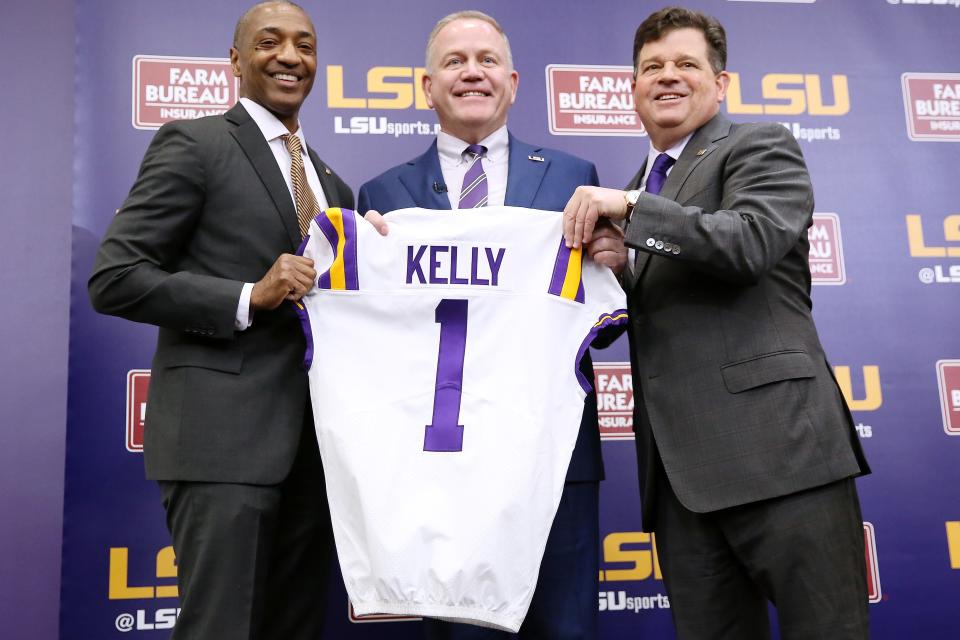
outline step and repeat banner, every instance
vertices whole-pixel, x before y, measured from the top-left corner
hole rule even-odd
[[[955,638],[960,592],[960,97],[960,3],[956,0],[714,0],[687,3],[720,18],[728,32],[732,81],[724,110],[734,121],[763,120],[781,123],[800,140],[816,189],[816,214],[810,234],[816,320],[875,474],[860,480],[874,638]],[[142,441],[155,328],[94,314],[84,289],[97,245],[132,183],[153,131],[166,121],[223,113],[238,99],[227,58],[235,21],[249,4],[232,0],[190,1],[86,0],[76,3],[76,137],[73,275],[61,629],[63,639],[159,638],[168,635],[177,617],[176,567],[156,486],[143,478]],[[438,128],[420,90],[426,38],[435,21],[453,10],[475,7],[495,15],[510,37],[521,87],[508,121],[512,131],[525,141],[566,150],[596,162],[604,186],[622,187],[643,161],[648,143],[632,105],[630,55],[635,27],[660,4],[648,2],[490,1],[467,6],[433,0],[398,5],[384,0],[333,3],[305,1],[319,33],[318,80],[300,115],[308,141],[356,191],[365,180],[424,151]],[[654,536],[641,532],[631,420],[633,399],[626,344],[623,340],[595,355],[607,478],[601,489],[600,621],[603,638],[673,638]],[[329,638],[419,638],[418,620],[353,617],[335,567],[327,615]]]

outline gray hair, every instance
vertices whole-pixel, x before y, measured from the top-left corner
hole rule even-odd
[[[503,38],[506,50],[508,67],[512,70],[513,66],[512,54],[508,38],[501,26],[492,16],[477,10],[465,10],[452,13],[440,19],[433,28],[428,38],[426,49],[426,66],[429,72],[430,66],[430,55],[436,39],[440,31],[445,27],[454,21],[472,19],[482,21],[491,25]]]

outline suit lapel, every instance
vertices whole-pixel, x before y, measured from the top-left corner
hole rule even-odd
[[[290,239],[292,248],[296,248],[302,242],[294,203],[280,169],[274,156],[255,121],[248,114],[239,102],[225,114],[226,120],[236,126],[231,132],[257,173],[274,203]]]
[[[660,196],[676,201],[682,187],[698,165],[718,147],[717,142],[727,136],[730,128],[730,122],[718,114],[706,124],[696,131],[684,148],[673,169],[670,173],[661,191]]]
[[[338,207],[340,202],[340,195],[331,170],[308,145],[308,153],[317,175],[326,200],[330,207]]]
[[[550,163],[549,159],[541,155],[541,148],[535,147],[518,140],[513,135],[509,133],[509,153],[508,180],[504,204],[510,206],[531,207],[538,192],[544,176]],[[537,161],[531,158],[542,158]]]
[[[407,163],[407,170],[399,174],[399,180],[408,192],[415,203],[422,203],[424,208],[447,210],[451,208],[449,199],[446,193],[438,190],[434,185],[444,185],[445,181],[440,166],[436,140],[432,144],[424,154]],[[460,185],[448,185],[444,188],[459,190]]]

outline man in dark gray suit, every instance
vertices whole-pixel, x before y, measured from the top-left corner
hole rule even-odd
[[[88,287],[96,310],[159,326],[147,411],[144,448],[147,477],[159,481],[178,564],[178,585],[182,608],[173,636],[178,639],[263,638],[319,638],[331,540],[322,471],[309,403],[307,376],[301,367],[305,344],[296,314],[286,300],[297,300],[311,288],[317,275],[310,260],[294,255],[301,241],[303,224],[325,206],[354,206],[351,190],[305,145],[298,115],[316,73],[316,36],[311,20],[299,6],[285,2],[256,4],[239,19],[230,55],[234,74],[240,78],[240,103],[223,115],[167,124],[155,136],[145,156],[135,185],[105,234]]]
[[[725,31],[715,18],[671,7],[652,14],[637,29],[634,46],[636,108],[652,142],[647,161],[624,191],[581,186],[565,208],[565,234],[572,247],[585,243],[593,257],[620,272],[629,298],[632,367],[637,397],[635,423],[645,530],[656,532],[660,560],[679,638],[770,638],[766,600],[776,604],[782,638],[867,638],[868,618],[862,521],[853,477],[869,472],[848,411],[824,354],[811,315],[807,230],[813,213],[812,188],[799,145],[780,124],[733,124],[718,113],[728,84]]]

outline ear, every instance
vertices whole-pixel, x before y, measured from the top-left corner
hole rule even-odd
[[[722,102],[724,100],[726,92],[730,83],[730,74],[725,70],[716,75],[716,79],[718,95],[718,102]]]
[[[516,70],[512,70],[510,75],[511,91],[511,96],[510,103],[513,104],[516,98],[519,82],[519,74]]]
[[[233,75],[236,77],[241,77],[241,74],[239,64],[239,52],[235,47],[231,47],[229,53],[230,63]]]
[[[429,74],[425,73],[422,78],[421,84],[423,93],[428,106],[430,109],[434,109],[434,105],[431,94],[432,80]]]

